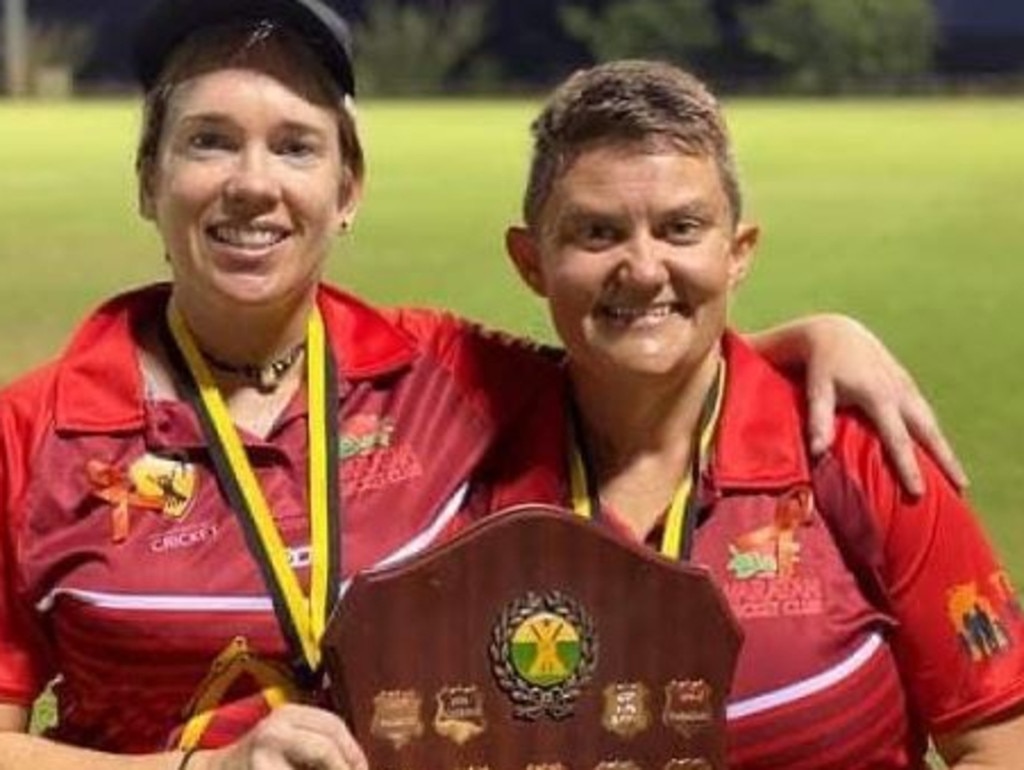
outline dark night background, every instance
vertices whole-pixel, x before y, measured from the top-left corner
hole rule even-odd
[[[948,75],[993,73],[1024,70],[1024,0],[935,0],[941,32],[935,65],[937,71]],[[514,84],[544,86],[587,59],[577,43],[567,38],[557,23],[558,3],[551,0],[490,0],[484,47],[500,64],[508,80]],[[95,26],[96,37],[92,52],[78,75],[81,84],[110,84],[128,80],[125,64],[125,43],[138,16],[148,6],[146,0],[101,0],[84,4],[81,0],[29,0],[29,12],[33,23],[44,23],[49,19],[83,21]],[[716,13],[723,31],[738,54],[726,56],[716,67],[727,77],[756,74],[757,62],[742,54],[742,44],[734,24],[736,3],[758,0],[715,0]],[[372,0],[327,0],[350,18],[359,18]],[[584,0],[592,9],[601,7],[604,0]]]

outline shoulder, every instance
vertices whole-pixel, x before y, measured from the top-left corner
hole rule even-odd
[[[559,364],[563,355],[561,350],[515,334],[495,329],[447,311],[425,308],[396,308],[389,311],[396,325],[429,347],[439,351],[462,347],[496,357],[534,365],[539,369],[550,368]]]
[[[414,374],[421,387],[425,377],[435,387],[452,388],[487,419],[499,423],[513,420],[543,393],[559,387],[562,380],[561,352],[506,333],[495,331],[446,311],[423,308],[377,308],[334,287],[321,286],[318,301],[344,376],[356,379],[398,374]]]
[[[723,341],[723,351],[726,369],[726,383],[713,456],[713,469],[718,484],[724,488],[760,486],[765,488],[807,483],[810,477],[810,465],[805,436],[805,409],[799,384],[782,375],[737,335],[728,332]]]
[[[131,291],[106,300],[86,316],[72,334],[68,344],[56,358],[16,379],[0,391],[0,421],[3,427],[3,441],[7,446],[17,433],[25,444],[26,432],[51,423],[60,415],[72,426],[107,421],[120,422],[126,412],[134,414],[141,391],[140,375],[136,363],[133,327],[142,315],[151,314],[163,306],[168,290],[166,285],[158,284]]]
[[[3,454],[8,457],[15,451],[13,447],[26,447],[32,443],[31,437],[34,432],[33,427],[50,421],[58,362],[54,361],[26,374],[0,390],[0,440],[3,446]]]
[[[384,311],[386,316],[396,327],[415,341],[418,347],[460,378],[491,385],[497,387],[518,372],[522,388],[534,383],[549,383],[561,380],[563,352],[559,349],[541,344],[533,340],[495,329],[447,311],[420,307],[401,307]]]

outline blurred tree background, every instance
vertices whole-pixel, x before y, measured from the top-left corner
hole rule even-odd
[[[740,13],[747,43],[753,51],[763,54],[794,90],[833,93],[862,82],[898,82],[926,75],[932,66],[937,31],[936,12],[930,0],[776,0],[741,9]]]
[[[1024,75],[1024,2],[1020,0],[328,0],[352,22],[362,93],[377,95],[457,93],[503,93],[546,89],[574,68],[618,57],[657,57],[683,64],[711,80],[718,89],[818,93],[938,89],[967,75],[982,83],[1010,75],[1018,86]],[[24,3],[31,18],[37,48],[46,46],[49,61],[67,51],[64,62],[48,61],[48,67],[64,63],[81,90],[114,90],[128,85],[126,40],[149,0],[0,0],[5,4]],[[75,36],[75,44],[64,47],[51,45],[59,36]],[[89,40],[82,39],[82,28],[90,30]]]

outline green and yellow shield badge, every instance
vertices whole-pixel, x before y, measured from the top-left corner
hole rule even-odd
[[[509,604],[494,628],[491,653],[494,674],[501,688],[509,695],[515,716],[533,720],[545,715],[558,720],[572,714],[574,702],[593,673],[597,657],[597,642],[591,618],[576,600],[556,590],[542,594],[531,592]]]

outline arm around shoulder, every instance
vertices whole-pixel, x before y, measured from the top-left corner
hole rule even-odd
[[[803,371],[809,413],[808,438],[813,454],[821,454],[833,442],[836,403],[859,408],[874,425],[906,490],[914,496],[924,492],[923,472],[914,453],[914,439],[921,443],[938,463],[950,480],[960,487],[967,485],[967,477],[943,434],[933,411],[912,377],[878,337],[856,320],[839,314],[819,314],[801,318],[748,336],[749,343],[777,368]]]

